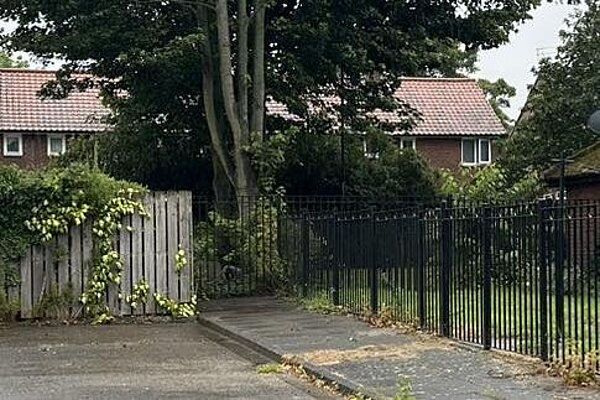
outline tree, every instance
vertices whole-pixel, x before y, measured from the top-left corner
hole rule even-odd
[[[209,136],[217,197],[225,197],[232,190],[238,198],[257,193],[256,176],[246,150],[253,136],[260,139],[264,132],[264,100],[268,95],[286,104],[290,110],[304,118],[331,126],[341,123],[342,129],[363,130],[374,123],[368,111],[379,108],[410,115],[408,107],[395,101],[392,94],[402,75],[443,75],[470,66],[476,50],[494,47],[506,42],[516,23],[524,21],[540,0],[508,0],[469,2],[458,0],[412,2],[359,0],[340,2],[331,0],[283,1],[272,3],[261,0],[129,0],[50,2],[43,0],[0,0],[0,16],[18,21],[19,28],[3,37],[12,49],[29,51],[40,57],[62,56],[66,61],[61,82],[50,89],[60,96],[75,88],[101,85],[118,117],[127,108],[156,103],[143,98],[161,96],[161,92],[140,92],[125,100],[121,94],[142,87],[152,90],[153,77],[146,75],[149,65],[160,64],[174,76],[182,75],[181,85],[190,86],[189,95],[174,100],[194,109],[195,114],[206,126],[197,133]],[[100,79],[74,83],[68,79],[70,71],[91,71]],[[144,118],[168,119],[172,116],[153,110],[144,114]],[[322,101],[333,96],[342,101]]]
[[[514,182],[526,171],[542,171],[548,167],[563,154],[567,156],[593,143],[597,138],[584,127],[590,114],[600,107],[600,32],[600,5],[593,1],[588,1],[588,10],[570,20],[569,29],[561,33],[562,41],[555,59],[546,59],[541,62],[537,72],[537,81],[528,98],[527,111],[523,115],[503,150],[502,163],[506,168],[509,180]]]
[[[494,111],[503,124],[505,128],[510,128],[513,122],[509,116],[503,110],[510,107],[510,99],[516,95],[516,89],[510,85],[503,79],[499,79],[494,82],[484,79],[478,80],[479,85],[485,93],[488,101],[494,110]]]
[[[0,68],[27,68],[29,67],[29,63],[21,58],[22,57],[18,57],[15,59],[13,58],[8,54],[6,52],[0,51]]]

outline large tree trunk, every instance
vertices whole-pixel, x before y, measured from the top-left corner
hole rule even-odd
[[[239,204],[252,204],[252,200],[257,196],[258,191],[255,173],[252,168],[246,149],[250,142],[248,118],[248,85],[247,81],[248,43],[247,39],[248,29],[245,0],[239,0],[238,31],[238,72],[237,76],[238,86],[238,100],[235,95],[234,85],[231,46],[227,0],[217,0],[216,7],[219,65],[220,63],[220,81],[225,111],[233,139],[233,162],[235,169],[235,191]]]

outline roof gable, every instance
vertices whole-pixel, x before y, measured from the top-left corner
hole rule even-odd
[[[42,99],[38,94],[44,84],[51,80],[55,79],[55,72],[23,69],[0,69],[0,131],[60,132],[96,132],[105,130],[107,126],[101,120],[108,115],[108,110],[103,106],[97,89],[89,89],[84,92],[73,92],[65,99]]]
[[[408,134],[412,136],[495,136],[504,135],[506,131],[475,79],[465,78],[403,78],[400,86],[394,94],[397,99],[405,102],[418,111],[421,117],[410,132],[401,131],[393,132],[395,134]],[[267,104],[267,112],[271,115],[293,121],[302,120],[298,116],[291,114],[283,104],[270,100]],[[372,114],[382,122],[394,124],[401,124],[406,118],[394,112],[376,111]]]

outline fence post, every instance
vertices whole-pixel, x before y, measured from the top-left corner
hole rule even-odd
[[[301,227],[302,257],[302,296],[307,298],[308,292],[309,277],[310,253],[310,242],[309,227],[308,214],[303,212],[302,217]]]
[[[425,272],[426,268],[425,255],[425,214],[423,210],[419,210],[417,214],[417,220],[418,250],[417,259],[418,277],[417,281],[418,289],[418,302],[419,324],[422,329],[427,323],[426,292],[426,277]]]
[[[450,280],[451,258],[450,250],[451,244],[450,213],[447,200],[443,200],[441,206],[441,233],[440,237],[441,249],[440,282],[440,318],[441,332],[442,336],[449,337],[450,335]]]
[[[549,357],[548,324],[548,250],[547,222],[548,220],[548,202],[544,200],[538,203],[538,229],[539,235],[538,239],[539,259],[539,300],[538,298],[540,313],[540,356],[543,361],[548,361]]]
[[[555,301],[556,323],[556,341],[557,349],[560,343],[565,344],[564,331],[565,324],[564,317],[564,288],[565,248],[565,236],[564,232],[565,222],[565,212],[564,199],[560,200],[558,212],[558,217],[554,219],[556,221],[555,234],[555,243],[556,247],[555,260]],[[556,207],[554,210],[556,216]]]
[[[370,307],[373,315],[378,315],[379,291],[378,267],[376,258],[377,256],[377,252],[376,248],[378,243],[377,236],[375,216],[375,212],[372,207],[370,214],[370,233],[368,240],[372,241],[368,247],[369,251],[369,257],[371,266],[370,271],[370,290]]]
[[[335,306],[339,306],[340,300],[340,296],[339,271],[340,263],[342,259],[342,252],[344,247],[342,245],[343,237],[342,233],[342,229],[338,227],[338,218],[334,212],[332,218],[333,238],[334,242],[333,257],[333,266],[332,289],[332,301]]]
[[[483,335],[483,343],[484,349],[488,350],[491,348],[492,336],[491,328],[492,318],[492,261],[492,243],[491,236],[492,228],[492,213],[490,207],[485,207],[483,218],[483,274],[483,325],[482,329]]]

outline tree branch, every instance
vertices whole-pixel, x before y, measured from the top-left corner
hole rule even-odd
[[[218,123],[218,118],[215,109],[215,101],[214,90],[215,86],[214,77],[213,55],[211,47],[210,30],[206,8],[200,6],[198,10],[198,15],[200,28],[204,31],[205,35],[203,46],[204,57],[202,57],[202,68],[203,102],[214,155],[221,166],[225,174],[231,185],[235,187],[233,168],[229,159],[226,154],[226,148],[223,142],[221,130]]]
[[[265,0],[256,0],[254,27],[254,49],[253,72],[253,102],[251,128],[251,132],[263,133],[264,127],[265,101],[265,26],[266,3]]]
[[[218,43],[220,67],[220,78],[225,111],[234,139],[234,144],[236,147],[240,145],[241,137],[241,128],[237,108],[232,73],[231,52],[227,0],[217,0],[216,12],[217,18]]]
[[[237,76],[239,108],[239,115],[241,130],[242,141],[245,141],[248,136],[249,131],[248,114],[248,57],[248,27],[247,0],[238,0],[238,72]]]

